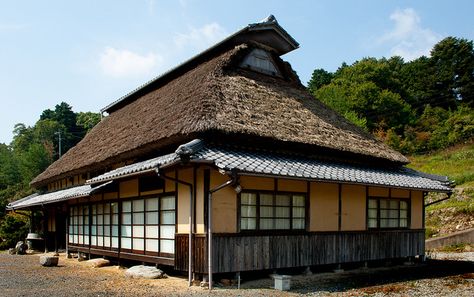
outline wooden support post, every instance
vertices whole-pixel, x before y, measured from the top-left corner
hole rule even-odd
[[[70,254],[69,253],[69,223],[68,225],[69,220],[69,216],[70,212],[69,211],[69,207],[66,207],[66,213],[65,226],[66,230],[65,235],[66,238],[65,239],[66,257],[69,258]]]
[[[48,233],[48,212],[43,206],[43,226],[44,248],[44,252],[46,253],[50,252],[48,250],[48,242],[49,238]]]

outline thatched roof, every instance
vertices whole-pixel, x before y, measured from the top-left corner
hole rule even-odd
[[[299,43],[290,36],[286,30],[280,26],[274,15],[270,15],[260,22],[251,24],[243,28],[195,56],[146,83],[103,108],[100,112],[106,112],[110,113],[121,108],[130,102],[166,83],[182,75],[190,69],[198,66],[205,61],[211,56],[215,56],[227,49],[251,41],[256,42],[264,46],[271,48],[273,52],[281,56],[299,47]]]
[[[257,139],[266,139],[282,145],[291,144],[305,145],[311,149],[322,148],[334,154],[339,152],[350,158],[360,156],[396,163],[408,163],[405,157],[350,123],[309,94],[289,65],[282,61],[275,52],[274,58],[283,74],[283,78],[273,77],[242,69],[237,66],[244,56],[256,45],[251,43],[232,47],[190,69],[182,70],[183,74],[165,83],[157,84],[155,89],[115,110],[88,133],[85,138],[33,180],[32,185],[37,187],[59,178],[104,168],[118,162],[134,158],[139,159],[145,155],[166,153],[168,147],[198,137],[210,138],[214,135],[227,135],[236,136],[239,141],[246,138],[250,142]]]

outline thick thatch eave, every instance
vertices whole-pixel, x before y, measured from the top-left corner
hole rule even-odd
[[[177,145],[198,135],[213,133],[248,135],[254,138],[272,139],[281,144],[294,143],[327,149],[332,152],[344,152],[349,155],[362,156],[399,164],[409,162],[406,158],[350,123],[310,95],[301,84],[289,65],[285,63],[275,54],[275,59],[283,73],[284,79],[237,68],[238,63],[253,45],[241,45],[228,50],[204,62],[180,76],[115,111],[104,119],[79,143],[32,181],[32,185],[37,187],[65,176],[100,169],[125,160],[155,153],[164,153],[158,151]]]

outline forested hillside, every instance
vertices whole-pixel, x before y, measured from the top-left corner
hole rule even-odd
[[[37,175],[49,166],[55,160],[59,157],[59,139],[61,139],[61,153],[63,154],[81,140],[84,136],[94,125],[100,121],[100,114],[89,112],[82,112],[76,113],[72,111],[72,107],[66,103],[63,102],[55,106],[54,110],[48,109],[43,111],[35,125],[31,127],[25,125],[21,123],[15,125],[13,132],[14,136],[12,142],[9,144],[0,143],[0,222],[4,214],[4,210],[9,199],[20,198],[29,194],[31,190],[28,183]]]
[[[423,56],[415,60],[407,62],[399,57],[377,59],[368,57],[349,65],[343,63],[335,73],[320,69],[315,70],[307,87],[315,97],[336,110],[352,122],[370,132],[394,148],[406,154],[421,153],[440,149],[469,140],[474,134],[474,53],[472,41],[448,36],[433,47],[430,57]]]

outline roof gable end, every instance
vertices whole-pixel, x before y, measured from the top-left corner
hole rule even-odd
[[[261,22],[250,24],[221,41],[181,64],[144,84],[136,89],[101,109],[101,113],[107,112],[109,114],[117,110],[144,95],[162,86],[172,80],[182,75],[191,69],[223,52],[224,51],[243,43],[258,43],[272,49],[279,56],[287,53],[299,47],[299,43],[284,30],[273,15],[271,15]]]
[[[241,60],[240,67],[245,69],[249,69],[265,74],[275,76],[282,76],[281,73],[271,55],[271,54],[264,50],[260,49],[254,49]]]

